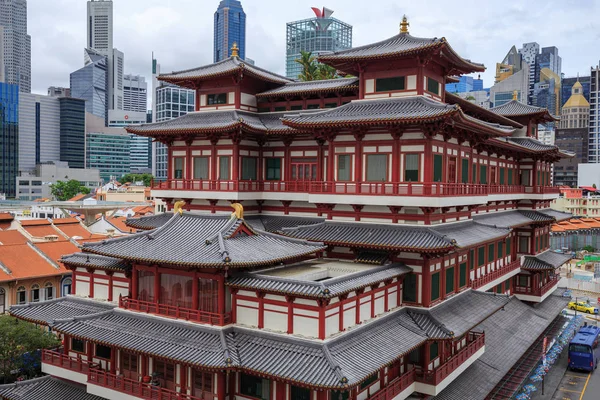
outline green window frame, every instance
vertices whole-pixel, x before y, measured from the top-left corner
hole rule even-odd
[[[266,175],[265,180],[281,180],[281,158],[266,158]]]
[[[434,301],[440,298],[440,273],[438,272],[431,275],[431,301]]]
[[[427,77],[427,90],[428,92],[436,94],[436,95],[440,95],[440,83],[436,80],[430,77]]]
[[[480,165],[480,184],[487,184],[487,166],[483,165]]]
[[[433,174],[433,182],[440,182],[442,181],[443,163],[443,156],[439,154],[434,154],[433,164],[434,162],[433,169],[434,169]]]
[[[434,342],[430,344],[430,349],[429,347],[430,353],[430,361],[432,361],[439,356],[439,347],[438,342]]]
[[[494,243],[488,245],[488,263],[490,263],[494,261],[495,259],[495,247]]]
[[[193,179],[198,180],[205,180],[209,179],[209,157],[193,157],[193,172],[194,176]]]
[[[497,294],[501,294],[503,292],[502,287],[502,282],[500,285],[499,283],[496,287],[496,292]]]
[[[332,390],[331,392],[330,390],[330,399],[333,400],[348,400],[350,396],[349,397],[349,392],[347,391]]]
[[[274,107],[274,111],[277,112],[286,111],[286,107],[284,105],[283,107],[281,106],[277,107]]]
[[[290,398],[296,400],[311,400],[311,389],[308,388],[291,385],[290,390]]]
[[[499,173],[499,183],[500,185],[504,185],[505,183],[505,168],[500,168]]]
[[[419,182],[419,170],[420,158],[419,154],[405,154],[404,173],[404,182]]]
[[[535,242],[535,250],[536,252],[539,251],[539,237],[536,237]]]
[[[474,163],[472,165],[472,183],[475,184],[477,183],[477,165],[478,164]]]
[[[470,270],[474,270],[475,264],[476,263],[475,256],[475,250],[473,249],[471,249],[469,254]]]
[[[402,297],[404,302],[417,303],[417,276],[414,274],[409,274],[403,279],[403,284]]]
[[[485,263],[485,248],[483,245],[482,247],[478,248],[478,266],[483,266]]]
[[[498,242],[497,248],[498,250],[498,257],[499,259],[503,258],[504,255],[503,252],[504,249],[503,248],[504,243],[502,242]]]
[[[174,157],[174,179],[183,179],[184,175],[184,168],[185,158],[183,157]]]
[[[295,111],[304,109],[303,108],[303,106],[301,105],[291,105],[290,110]]]
[[[506,256],[511,255],[511,240],[512,239],[508,238],[506,240]]]
[[[513,183],[513,170],[509,168],[508,171],[507,175],[508,175],[507,183],[508,185],[512,185]]]
[[[377,92],[385,92],[402,90],[406,90],[406,77],[402,76],[397,77],[381,78],[376,79],[375,90]]]
[[[461,263],[459,267],[459,288],[466,286],[467,278],[467,263]]]
[[[374,373],[365,379],[360,385],[360,390],[364,390],[365,389],[378,380],[378,373]],[[296,398],[292,396],[292,400]]]
[[[518,282],[520,287],[527,287],[528,285],[528,277],[526,276],[519,276]]]
[[[470,164],[468,159],[462,159],[462,163],[461,182],[464,183],[469,183],[469,166]]]
[[[240,384],[240,392],[242,395],[249,396],[254,398],[263,399],[269,399],[270,395],[270,381],[264,379],[259,377],[243,373],[241,373]]]
[[[241,180],[257,180],[257,157],[242,157],[242,163]]]
[[[455,291],[454,278],[454,267],[453,267],[446,269],[446,279],[445,286],[446,286],[445,290],[445,294],[449,294],[454,292]]]
[[[227,104],[228,93],[218,93],[216,94],[208,94],[207,97],[207,105],[212,105]]]
[[[540,181],[540,172],[542,172],[538,170],[537,173],[537,177],[536,186],[540,186],[543,185],[543,182]]]

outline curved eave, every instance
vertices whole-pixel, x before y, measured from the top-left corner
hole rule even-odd
[[[470,111],[476,114],[480,114],[483,118],[476,115],[471,115],[473,117],[483,120],[490,119],[486,122],[498,123],[504,125],[513,127],[518,129],[523,128],[523,125],[505,116],[490,111],[452,93],[446,91],[445,96],[446,102],[459,105],[466,113],[468,116]]]
[[[511,143],[502,141],[494,140],[496,138],[492,138],[489,143],[495,146],[517,151],[527,154],[540,155],[550,154],[557,153],[558,155],[559,151],[558,148],[551,149],[545,150],[534,150],[520,145],[515,143]]]
[[[199,73],[196,75],[185,76],[171,75],[158,75],[158,80],[174,84],[191,89],[195,89],[198,85],[193,85],[197,82],[201,82],[218,78],[230,76],[238,76],[241,74],[250,76],[256,79],[282,85],[292,82],[291,80],[286,80],[282,77],[281,79],[272,78],[256,73],[250,68],[240,66],[238,67],[216,73],[203,74]]]
[[[514,133],[515,129],[503,129],[497,128],[493,126],[478,122],[475,117],[467,118],[466,114],[461,110],[456,114],[455,121],[456,125],[465,129],[473,131],[477,133],[483,133],[489,136],[494,137],[500,136],[501,137],[509,137]]]
[[[78,267],[83,268],[91,268],[109,271],[121,272],[125,272],[126,270],[122,268],[114,267],[108,267],[96,265],[91,263],[77,262],[72,262],[65,260],[61,259],[58,261],[66,266]]]
[[[306,90],[289,91],[278,93],[277,92],[271,93],[260,93],[255,96],[260,99],[273,98],[277,98],[291,96],[311,95],[315,94],[330,93],[342,92],[347,91],[358,91],[359,88],[358,85],[349,85],[340,87],[324,89]]]
[[[172,128],[168,129],[164,128],[150,129],[139,129],[139,127],[127,127],[125,128],[128,133],[135,134],[139,136],[151,137],[164,136],[173,136],[182,135],[199,134],[222,133],[229,132],[243,125],[238,120],[228,125],[217,127],[204,128],[200,127],[196,128]]]

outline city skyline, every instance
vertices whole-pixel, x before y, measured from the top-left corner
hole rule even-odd
[[[593,18],[600,10],[596,3],[584,5],[572,4],[566,10],[555,7],[556,1],[536,1],[525,7],[516,2],[480,8],[480,3],[471,1],[459,10],[443,6],[443,2],[437,2],[440,6],[413,4],[401,7],[390,1],[381,2],[380,8],[388,10],[382,15],[367,4],[333,0],[320,4],[306,1],[278,8],[273,0],[265,0],[257,4],[242,1],[247,17],[247,51],[259,66],[285,75],[285,25],[287,21],[311,17],[310,6],[326,7],[338,10],[338,17],[354,26],[354,45],[359,46],[396,33],[403,14],[408,14],[411,25],[411,33],[421,37],[445,35],[460,53],[486,65],[487,71],[481,75],[486,87],[492,85],[496,61],[500,61],[509,47],[532,41],[558,47],[562,58],[564,76],[586,75],[590,67],[597,65],[600,53],[578,51],[572,45],[576,31],[593,26]],[[162,1],[143,1],[114,2],[114,41],[127,56],[127,73],[140,74],[149,79],[151,75],[150,62],[152,50],[161,63],[165,72],[195,67],[212,62],[214,11],[219,1],[198,3],[187,0],[180,1],[177,7],[166,7]],[[68,75],[80,65],[81,49],[85,44],[86,27],[82,17],[86,11],[86,3],[73,0],[63,0],[51,4],[43,3],[29,8],[30,32],[32,39],[32,92],[45,93],[48,86],[68,86]],[[577,41],[581,46],[593,49],[600,33],[595,32],[588,35],[577,35]],[[535,21],[542,21],[555,29],[540,31]],[[579,20],[578,28],[562,22]],[[46,24],[32,21],[53,21],[52,30]],[[477,21],[492,21],[484,24]]]

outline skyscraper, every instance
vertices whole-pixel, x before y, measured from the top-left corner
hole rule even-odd
[[[598,120],[600,116],[600,64],[591,68],[590,85],[590,93],[589,132],[589,150],[588,163],[600,163],[600,121]]]
[[[590,97],[590,76],[578,76],[576,77],[562,78],[561,87],[561,108],[568,101],[572,94],[572,88],[578,81],[582,86],[582,94],[589,103]]]
[[[548,69],[558,76],[561,77],[562,60],[558,53],[558,48],[553,46],[541,48],[541,53],[539,44],[535,42],[525,43],[519,51],[522,57],[523,62],[529,66],[529,85],[527,103],[536,106],[534,98],[536,89],[535,85],[545,81],[542,70]],[[560,92],[560,81],[555,81],[555,85]],[[556,111],[550,110],[554,113]]]
[[[326,8],[321,9],[311,8],[315,14],[315,18],[308,19],[287,23],[286,50],[286,76],[291,79],[298,79],[302,66],[295,61],[301,57],[301,51],[310,52],[315,56],[324,53],[328,53],[348,49],[352,47],[352,26],[337,19],[331,17],[334,11]]]
[[[245,60],[246,54],[245,50],[246,40],[246,15],[240,1],[236,0],[222,0],[217,10],[214,15],[214,63],[230,57],[229,51],[232,47],[234,42],[238,45],[240,58]]]
[[[83,99],[86,101],[85,107],[86,111],[107,121],[108,115],[108,64],[107,57],[90,49],[86,49],[85,52],[86,65],[82,68],[70,74],[70,88],[72,97]]]
[[[58,98],[60,109],[60,161],[67,162],[70,168],[76,168],[80,169],[85,168],[85,101],[81,99],[65,97]]]
[[[25,93],[31,92],[31,38],[27,33],[27,0],[0,0],[0,25],[2,31],[3,45],[4,49],[3,54],[0,58],[4,66],[4,82],[12,84],[18,85],[20,92]]]
[[[123,110],[126,111],[140,112],[147,113],[147,84],[144,77],[137,75],[126,74],[128,75],[124,75],[123,84],[123,89],[124,99]]]
[[[19,90],[18,86],[4,83],[0,83],[0,156],[2,160],[0,163],[0,194],[4,194],[10,197],[15,197],[16,179],[18,171],[18,155],[19,151],[18,146],[19,124]]]

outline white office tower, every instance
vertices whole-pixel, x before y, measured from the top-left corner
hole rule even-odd
[[[0,75],[5,75],[3,78],[0,76],[0,80],[6,83],[19,85],[19,91],[22,93],[31,93],[31,38],[27,33],[27,0],[0,0],[0,37],[3,43],[3,50],[0,56],[0,62],[4,68],[4,72],[0,71]]]
[[[588,163],[600,163],[600,61],[598,66],[591,68],[590,89],[590,94],[589,129]]]
[[[126,74],[123,79],[124,101],[124,105],[123,110],[133,112],[142,112],[145,114],[147,111],[147,84],[144,77],[137,75]]]

